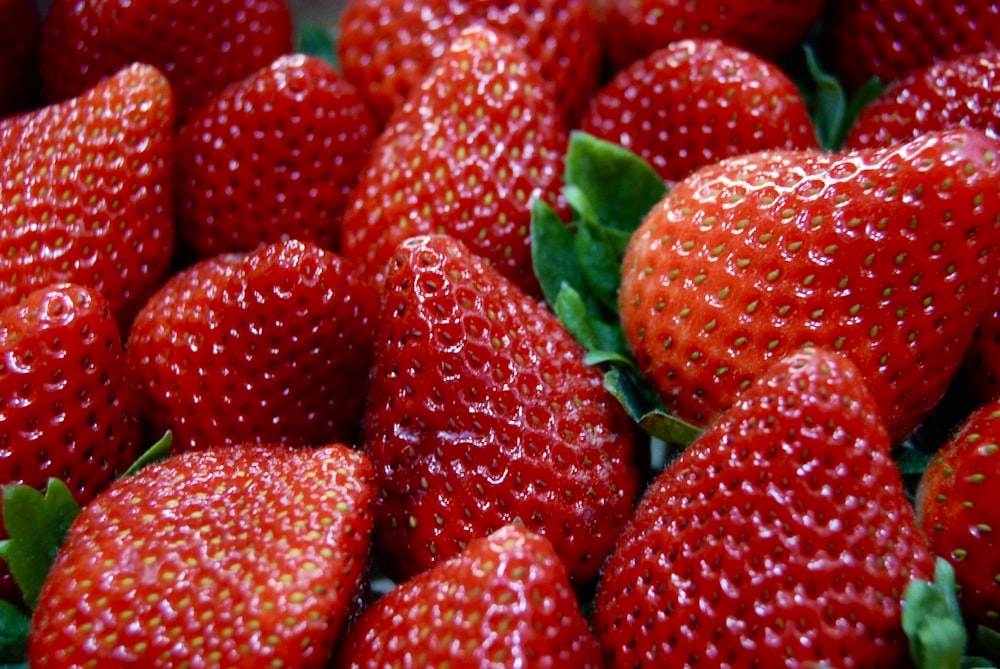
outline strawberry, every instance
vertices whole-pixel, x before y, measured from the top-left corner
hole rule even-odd
[[[171,88],[161,73],[150,66],[136,64],[124,70],[79,97],[0,122],[0,249],[0,307],[16,303],[35,289],[51,283],[70,282],[98,288],[123,328],[164,278],[170,264],[174,233],[171,179],[174,123]]]
[[[930,577],[935,566],[890,454],[891,443],[873,394],[866,388],[861,373],[847,358],[823,349],[805,349],[773,364],[726,414],[660,474],[645,493],[602,573],[596,596],[594,624],[609,667],[669,666],[782,667],[830,666],[851,667],[903,666],[908,648],[900,622],[902,593],[910,579]]]
[[[802,149],[816,147],[817,141],[807,107],[791,80],[777,67],[745,50],[727,45],[717,40],[689,39],[675,42],[646,56],[620,71],[596,93],[579,127],[593,136],[618,143],[636,153],[654,167],[665,181],[676,181],[696,168],[729,156],[770,148]]]
[[[444,232],[457,237],[529,293],[538,293],[537,281],[531,268],[529,227],[532,198],[557,199],[568,134],[529,59],[511,40],[489,28],[471,28],[456,39],[376,141],[371,161],[358,182],[344,214],[340,252],[354,260],[378,281],[397,244],[408,236]]]
[[[326,666],[365,573],[371,528],[370,462],[341,444],[294,451],[272,446],[218,448],[175,456],[122,479],[88,505],[75,520],[43,586],[34,614],[29,640],[30,665],[37,668],[98,666],[203,667]]]
[[[958,372],[955,384],[960,386],[965,391],[967,400],[973,407],[1000,397],[1000,284],[999,282],[974,334]]]
[[[359,431],[364,395],[363,383],[370,365],[378,303],[376,293],[343,258],[306,242],[279,242],[245,254],[226,254],[202,261],[172,277],[138,314],[126,344],[131,381],[143,399],[143,414],[157,435],[171,429],[176,451],[196,450],[219,444],[279,443],[297,446],[318,445],[332,441],[354,442]]]
[[[256,246],[289,238],[312,242],[329,249],[339,244],[341,215],[350,191],[366,161],[377,132],[374,119],[352,86],[341,79],[332,65],[316,57],[291,55],[279,57],[273,63],[231,86],[207,103],[179,129],[177,145],[177,203],[179,236],[199,259],[225,252],[252,251]]]
[[[339,28],[338,53],[345,77],[359,88],[384,123],[395,109],[401,106],[431,68],[432,62],[443,54],[464,29],[474,25],[485,25],[508,35],[529,55],[533,65],[541,74],[568,125],[576,124],[598,84],[602,61],[600,27],[591,3],[586,0],[543,0],[536,2],[517,0],[438,0],[417,3],[406,0],[348,0],[344,5]]]
[[[473,540],[517,519],[553,543],[575,583],[583,584],[593,579],[631,510],[641,479],[635,435],[625,411],[603,386],[601,370],[584,362],[584,351],[546,307],[525,294],[456,239],[443,235],[410,238],[401,244],[387,270],[380,328],[376,344],[361,449],[371,458],[377,471],[376,538],[391,576],[400,581],[460,552]]]
[[[681,39],[694,38],[714,38],[753,53],[767,60],[775,61],[802,41],[822,12],[825,1],[801,2],[790,0],[767,0],[760,2],[741,0],[724,4],[675,0],[599,0],[604,22],[605,47],[608,59],[615,68],[619,69]]]
[[[848,148],[859,148],[878,145],[885,145],[913,138],[930,131],[961,127],[975,128],[995,138],[1000,138],[1000,105],[996,105],[996,97],[1000,89],[1000,50],[960,56],[915,70],[891,86],[877,99],[864,108],[850,130],[845,143]]]
[[[955,571],[960,606],[967,622],[985,626],[1000,631],[1000,582],[997,565],[997,543],[992,528],[1000,527],[1000,509],[993,498],[992,484],[1000,478],[1000,400],[994,399],[978,408],[964,420],[957,431],[938,452],[920,479],[915,502],[917,517],[934,553],[950,561]]]
[[[399,585],[368,608],[348,632],[334,666],[343,669],[415,666],[440,667],[602,667],[599,647],[583,615],[564,566],[548,540],[518,525],[507,525],[487,536],[472,540],[462,552]]]
[[[178,3],[173,0],[53,0],[43,22],[40,55],[40,71],[45,97],[52,102],[80,94],[114,72],[135,62],[149,63],[166,74],[175,91],[177,118],[180,123],[229,84],[238,81],[292,50],[291,16],[285,0],[209,0],[196,3]]]
[[[625,250],[619,304],[622,326],[639,364],[669,410],[698,425],[710,424],[775,360],[808,343],[844,352],[858,365],[877,399],[890,434],[898,441],[911,432],[941,398],[962,358],[995,286],[1000,202],[1000,145],[980,132],[962,129],[925,135],[892,147],[839,154],[776,151],[729,159],[703,169],[678,184],[647,216]]]
[[[0,0],[0,118],[29,109],[36,102],[37,57],[40,35],[40,21],[39,10],[34,0]]]

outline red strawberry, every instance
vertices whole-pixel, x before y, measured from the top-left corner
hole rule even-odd
[[[974,406],[1000,397],[1000,282],[996,288],[969,346],[958,373],[956,384],[966,391],[966,397]]]
[[[44,585],[32,621],[29,648],[31,667],[275,667],[325,667],[366,570],[371,524],[370,462],[344,446],[333,445],[316,449],[289,450],[274,446],[220,448],[177,456],[119,481],[85,508],[73,524]]]
[[[997,544],[994,528],[1000,528],[1000,510],[991,486],[1000,479],[1000,400],[995,399],[975,410],[962,424],[959,429],[939,451],[920,479],[916,500],[917,516],[935,554],[947,559],[954,567],[961,608],[967,623],[981,625],[1000,631],[1000,570],[997,565]]]
[[[584,351],[546,307],[523,293],[455,239],[442,235],[413,238],[401,244],[388,269],[362,444],[377,470],[376,540],[394,577],[402,580],[460,552],[469,542],[517,519],[552,542],[574,581],[581,584],[593,579],[633,506],[641,478],[631,423],[618,402],[604,388],[602,371],[584,363]]]
[[[884,83],[893,82],[920,68],[961,55],[979,52],[1000,47],[1000,7],[995,0],[837,0],[828,3],[820,34],[820,42],[829,67],[849,91],[857,89],[871,77],[877,77]]]
[[[723,4],[683,0],[598,0],[604,16],[605,46],[609,60],[617,68],[624,67],[675,41],[690,38],[715,38],[769,60],[776,60],[801,42],[822,12],[826,0],[803,2],[792,0],[766,0],[762,2],[739,0]]]
[[[675,42],[631,64],[598,91],[580,124],[583,131],[600,138],[617,143],[636,153],[653,166],[665,181],[676,181],[696,168],[730,156],[770,148],[800,149],[817,147],[817,139],[807,108],[794,84],[779,68],[746,51],[715,40],[690,39]]]
[[[36,288],[56,282],[72,282],[97,288],[107,298],[109,307],[124,328],[164,277],[170,265],[174,231],[171,180],[174,120],[171,89],[166,79],[153,67],[135,64],[75,99],[0,122],[0,249],[0,307],[16,303]]]
[[[141,309],[126,344],[132,381],[143,399],[143,414],[157,434],[171,429],[177,451],[200,449],[218,444],[277,443],[299,446],[357,440],[364,397],[364,383],[370,364],[375,316],[378,309],[377,293],[341,257],[310,244],[292,241],[276,243],[248,254],[228,254],[205,260],[176,275]]]
[[[53,0],[43,23],[40,68],[46,99],[57,101],[79,94],[120,69],[134,62],[149,63],[166,74],[175,90],[178,120],[183,121],[226,86],[244,78],[292,49],[291,16],[285,0],[206,0],[195,3],[179,3],[174,0]]]
[[[647,491],[603,571],[596,598],[594,624],[610,667],[814,667],[902,667],[908,655],[900,619],[903,591],[910,579],[931,577],[934,563],[905,496],[898,470],[889,455],[891,443],[878,414],[878,406],[856,367],[837,353],[807,349],[774,364],[715,425],[668,466]]]
[[[543,77],[567,124],[572,126],[581,115],[598,83],[602,59],[600,29],[593,7],[588,0],[543,0],[539,2],[524,2],[520,0],[437,0],[421,2],[406,0],[350,0],[345,3],[340,22],[338,52],[345,77],[360,89],[384,122],[406,99],[412,89],[417,88],[434,60],[443,54],[464,29],[474,25],[486,25],[511,37],[528,55]]]
[[[451,667],[603,667],[597,642],[580,610],[565,568],[548,540],[517,525],[507,525],[486,537],[473,540],[461,553],[397,586],[369,608],[350,629],[334,666],[353,669],[404,666]]]
[[[619,305],[623,328],[640,365],[669,409],[694,423],[709,424],[775,360],[808,343],[842,351],[858,365],[879,403],[892,438],[901,439],[914,429],[941,398],[960,361],[996,284],[1000,165],[1000,145],[977,131],[961,129],[926,136],[894,147],[834,155],[815,152],[766,152],[727,160],[699,171],[680,183],[649,214],[629,244],[624,261]]]
[[[40,35],[40,21],[39,10],[34,0],[0,0],[0,118],[29,109],[36,102],[37,58]]]
[[[975,128],[995,138],[1000,138],[1000,104],[996,104],[1000,91],[1000,50],[961,56],[916,70],[891,86],[885,93],[862,110],[846,139],[846,147],[853,148],[890,144],[910,139],[930,131],[961,127]]]
[[[367,159],[377,132],[373,117],[351,85],[340,79],[334,67],[319,58],[300,55],[278,57],[272,64],[230,87],[203,106],[179,131],[177,154],[178,235],[201,258],[224,252],[249,251],[262,244],[287,239],[310,241],[329,249],[339,244],[341,215],[350,192]]]
[[[404,238],[443,231],[460,239],[527,292],[539,293],[530,258],[530,211],[534,196],[554,200],[559,192],[568,134],[528,57],[507,38],[488,28],[471,28],[458,38],[390,123],[376,143],[369,166],[362,175],[344,215],[341,252],[379,280],[397,244]]]

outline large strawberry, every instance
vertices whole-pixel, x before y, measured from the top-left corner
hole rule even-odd
[[[181,241],[200,258],[223,252],[250,251],[262,244],[288,239],[314,242],[325,248],[335,248],[340,239],[340,218],[349,194],[366,161],[377,132],[374,119],[352,85],[342,80],[330,64],[314,56],[286,55],[230,87],[207,103],[179,130],[176,155],[178,233]]]
[[[351,628],[333,666],[352,669],[412,666],[443,667],[576,667],[583,669],[603,667],[597,642],[583,615],[564,566],[548,540],[518,525],[506,525],[489,535],[473,540],[461,553],[399,585],[368,608]]]
[[[530,258],[530,210],[535,196],[554,200],[559,191],[568,134],[543,83],[527,55],[508,38],[488,27],[470,28],[457,38],[400,110],[377,141],[371,160],[355,189],[344,216],[341,252],[379,278],[396,245],[403,239],[420,234],[444,232],[456,236],[528,292],[538,292]]]
[[[226,254],[202,261],[172,277],[141,310],[126,342],[131,379],[143,401],[143,414],[157,435],[168,429],[173,432],[175,450],[183,451],[227,443],[280,443],[299,446],[357,440],[379,301],[375,292],[343,258],[308,243],[289,241],[275,243],[248,254]]]
[[[934,553],[948,560],[954,568],[960,603],[966,621],[1000,630],[1000,584],[995,529],[1000,527],[1000,511],[992,487],[1000,478],[1000,400],[994,399],[974,411],[951,438],[938,452],[920,479],[916,500],[917,517]]]
[[[26,110],[36,102],[37,92],[37,54],[40,36],[40,20],[38,7],[34,0],[0,0],[0,118],[18,112]]]
[[[170,264],[174,237],[172,181],[172,153],[174,145],[172,91],[165,77],[153,67],[134,64],[79,97],[0,122],[0,266],[0,307],[16,303],[37,287],[56,282],[72,282],[97,288],[107,298],[109,307],[123,327],[164,278]]]
[[[40,72],[46,99],[56,101],[77,95],[120,69],[136,62],[149,63],[166,74],[176,92],[177,118],[182,121],[229,84],[240,80],[292,50],[291,16],[285,0],[203,0],[196,3],[179,3],[174,0],[53,0],[44,19],[40,52]]]
[[[371,526],[371,465],[363,456],[339,444],[313,449],[291,450],[276,446],[226,447],[179,455],[120,480],[86,507],[74,522],[44,584],[32,620],[29,649],[31,667],[276,667],[325,667],[366,573]]]
[[[879,407],[858,369],[846,357],[810,348],[775,363],[719,421],[666,468],[647,491],[603,571],[596,598],[594,624],[610,667],[880,667],[903,667],[908,651],[900,620],[902,592],[911,579],[931,577],[934,565],[890,455],[891,442],[879,416]]]
[[[510,36],[528,55],[543,77],[566,122],[571,125],[579,118],[598,83],[602,58],[600,28],[590,0],[545,0],[530,2],[519,0],[437,0],[421,2],[406,0],[351,0],[345,3],[339,26],[338,52],[345,76],[361,90],[384,122],[426,75],[434,60],[446,52],[449,45],[465,29],[474,25],[487,25]]]
[[[816,147],[817,139],[806,105],[792,81],[777,67],[747,51],[716,40],[689,39],[675,42],[646,56],[622,70],[596,93],[580,124],[582,130],[594,136],[618,143],[637,154],[653,166],[665,181],[676,181],[696,168],[730,156],[770,148],[801,149]]]
[[[840,154],[776,151],[729,159],[703,169],[678,184],[650,213],[630,242],[623,265],[619,305],[623,328],[639,363],[669,409],[694,423],[709,424],[772,362],[807,344],[831,347],[852,357],[877,397],[892,437],[900,440],[919,424],[943,394],[961,359],[995,286],[1000,202],[1000,144],[975,130],[959,129],[925,136],[893,147]]]

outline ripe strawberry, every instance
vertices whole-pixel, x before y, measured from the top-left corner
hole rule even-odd
[[[807,343],[844,352],[858,365],[879,403],[892,438],[901,439],[914,429],[942,396],[962,357],[996,283],[1000,164],[1000,144],[975,130],[959,129],[925,136],[894,147],[834,155],[815,152],[767,152],[729,159],[699,171],[680,183],[652,210],[630,242],[623,265],[619,307],[623,328],[639,363],[669,409],[693,423],[709,424],[772,363]]]
[[[72,282],[97,288],[107,298],[109,307],[123,328],[166,275],[171,258],[174,232],[171,180],[174,120],[171,89],[166,79],[152,67],[137,64],[124,70],[75,99],[0,122],[0,249],[0,307],[16,303],[36,288],[56,282]]]
[[[826,0],[803,2],[791,0],[767,0],[760,2],[741,0],[724,4],[675,0],[599,0],[604,22],[605,47],[609,60],[615,68],[622,68],[675,41],[690,38],[714,38],[751,52],[767,60],[774,61],[801,42],[822,12]]]
[[[201,259],[225,252],[250,251],[262,244],[288,239],[314,242],[327,249],[339,244],[341,215],[348,196],[363,167],[378,130],[372,116],[352,86],[341,79],[332,65],[316,57],[292,55],[279,57],[267,67],[232,85],[205,105],[179,130],[177,146],[177,196],[179,236]]]
[[[920,479],[916,500],[917,517],[934,553],[948,560],[954,568],[960,603],[966,622],[1000,631],[1000,581],[997,563],[997,545],[993,529],[1000,527],[1000,507],[996,504],[992,486],[1000,477],[1000,400],[994,399],[974,411],[939,451]]]
[[[770,148],[802,149],[817,147],[816,135],[805,104],[791,80],[777,67],[751,53],[716,40],[690,39],[675,42],[635,62],[619,72],[597,92],[580,124],[581,129],[596,137],[617,143],[636,153],[653,166],[665,181],[676,181],[696,168],[730,156]]]
[[[379,280],[397,244],[408,236],[444,232],[455,236],[529,293],[539,293],[530,258],[530,210],[534,196],[555,200],[560,187],[568,134],[526,54],[505,37],[489,28],[471,28],[455,40],[376,142],[371,161],[356,186],[344,216],[341,252]]]
[[[149,63],[166,74],[176,94],[177,119],[181,122],[229,84],[240,80],[292,50],[291,16],[285,0],[209,0],[196,3],[179,3],[174,0],[53,0],[43,22],[40,55],[40,71],[44,93],[49,101],[57,101],[79,94],[120,69],[135,62]]]
[[[918,69],[895,83],[881,96],[862,110],[846,138],[846,147],[854,148],[889,144],[910,139],[930,131],[961,127],[975,128],[995,138],[1000,138],[1000,105],[995,104],[1000,88],[1000,50],[961,56]]]
[[[443,667],[603,667],[597,642],[580,610],[564,566],[548,540],[518,525],[507,525],[487,536],[473,540],[461,553],[399,585],[366,610],[347,634],[334,666],[351,669],[412,666]]]
[[[338,46],[338,53],[345,77],[357,86],[385,123],[392,112],[403,104],[413,88],[417,88],[436,58],[440,57],[465,28],[475,25],[486,25],[509,36],[529,55],[533,64],[540,72],[567,125],[575,125],[598,83],[602,61],[600,27],[593,7],[588,0],[542,0],[536,3],[517,0],[437,0],[419,3],[408,0],[347,0],[341,16]]]
[[[370,462],[344,446],[332,445],[315,449],[290,450],[275,446],[219,448],[176,456],[120,480],[86,507],[74,522],[43,587],[32,621],[29,649],[31,667],[192,667],[325,667],[366,570],[371,524]]]
[[[850,360],[825,350],[804,350],[774,364],[718,422],[665,469],[646,492],[603,571],[595,602],[594,625],[610,667],[668,666],[783,667],[829,666],[854,667],[903,666],[908,651],[900,620],[903,590],[911,578],[930,578],[935,566],[889,454],[891,443],[878,414],[879,407]]]
[[[29,109],[36,103],[37,57],[40,34],[40,19],[38,7],[33,0],[0,0],[0,118]]]
[[[1000,397],[1000,283],[998,283],[965,355],[957,375],[956,385],[960,385],[966,392],[967,399],[974,405],[985,403]]]
[[[175,275],[141,310],[127,339],[127,356],[132,381],[143,400],[143,414],[157,435],[171,429],[175,451],[200,449],[219,444],[278,443],[299,446],[357,440],[364,398],[364,381],[369,370],[378,300],[376,292],[341,257],[305,242],[279,242],[248,254],[227,254],[203,261]]]
[[[379,332],[364,423],[362,449],[372,460],[377,471],[376,542],[386,556],[387,569],[400,581],[462,551],[471,541],[517,519],[552,542],[574,581],[581,584],[593,579],[632,508],[641,480],[632,426],[620,404],[604,388],[602,371],[584,363],[584,351],[546,307],[526,295],[458,241],[445,235],[412,238],[401,244],[387,272]]]

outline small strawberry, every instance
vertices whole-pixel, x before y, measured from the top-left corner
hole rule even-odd
[[[806,105],[792,81],[777,67],[745,50],[727,45],[717,40],[689,39],[673,43],[648,55],[620,71],[596,93],[580,125],[582,130],[596,137],[617,143],[636,153],[654,167],[665,181],[676,181],[696,168],[730,156],[770,148],[801,149],[817,147],[817,139]]]
[[[388,268],[361,448],[374,462],[377,473],[376,539],[392,576],[404,579],[460,552],[473,540],[517,519],[552,542],[574,581],[581,584],[593,579],[632,508],[641,480],[632,425],[620,404],[604,388],[602,371],[584,362],[584,351],[545,306],[531,298],[455,239],[439,235],[413,238],[401,244]]]
[[[889,454],[891,445],[876,403],[857,368],[847,359],[828,351],[809,348],[775,363],[714,426],[670,464],[649,487],[603,570],[596,597],[594,624],[609,667],[899,667],[907,660],[907,645],[901,624],[901,599],[908,581],[933,574],[933,560],[906,498],[899,473]]]
[[[507,525],[487,536],[473,540],[461,553],[395,587],[366,610],[346,635],[334,667],[355,669],[412,666],[441,667],[603,667],[597,642],[580,610],[579,603],[564,566],[548,540],[518,525]]]
[[[0,118],[27,110],[35,104],[37,96],[37,57],[40,35],[40,21],[39,8],[34,0],[0,0]]]
[[[377,132],[374,119],[352,86],[341,79],[332,65],[316,57],[293,55],[279,57],[272,64],[231,86],[207,103],[179,130],[176,150],[178,230],[179,237],[200,259],[225,252],[251,251],[259,245],[286,239],[314,242],[325,248],[335,248],[340,239],[340,218],[349,194],[366,161]]]
[[[325,667],[366,572],[371,526],[370,462],[340,444],[320,448],[292,450],[277,446],[225,447],[179,455],[123,478],[89,504],[75,520],[43,586],[33,617],[29,641],[30,666],[40,669],[51,667],[266,667]]]
[[[136,62],[148,63],[164,72],[175,90],[178,121],[183,121],[227,85],[240,80],[292,50],[291,14],[285,0],[205,0],[195,3],[179,3],[174,0],[53,0],[43,21],[40,54],[40,73],[46,98],[53,102],[78,95],[120,69]]]
[[[162,281],[170,265],[174,234],[172,191],[173,112],[171,87],[157,69],[137,63],[73,100],[0,121],[0,264],[0,307],[16,303],[37,287],[59,282],[71,282],[93,287],[102,292],[124,330],[138,308]]]
[[[348,0],[344,5],[339,28],[338,53],[345,77],[357,86],[384,122],[404,103],[411,90],[418,87],[435,59],[443,55],[463,30],[474,25],[484,25],[510,36],[529,57],[542,76],[567,125],[574,125],[598,84],[602,61],[600,27],[592,5],[588,0],[545,0],[533,2],[518,0],[435,0],[416,3],[406,0]]]
[[[717,418],[772,362],[809,343],[842,351],[858,365],[879,403],[892,438],[901,440],[920,423],[942,396],[962,358],[995,286],[1000,203],[1000,145],[980,132],[962,129],[925,135],[894,147],[839,154],[775,151],[728,159],[696,172],[678,185],[650,212],[629,244],[623,265],[619,306],[623,328],[640,367],[658,391],[668,410],[703,426]]]
[[[1000,400],[994,399],[974,411],[936,455],[920,479],[916,499],[917,516],[935,554],[948,560],[954,568],[961,608],[967,623],[986,626],[1000,632],[1000,568],[997,563],[998,544],[994,529],[1000,529],[1000,510],[991,486],[1000,479]]]
[[[364,383],[370,364],[378,299],[374,289],[359,277],[352,266],[337,255],[306,243],[290,241],[275,243],[248,254],[226,254],[202,261],[174,276],[148,302],[137,317],[127,341],[127,356],[132,382],[143,399],[143,414],[156,434],[172,431],[175,451],[196,450],[219,444],[274,443],[302,446],[357,439],[364,399]]]

